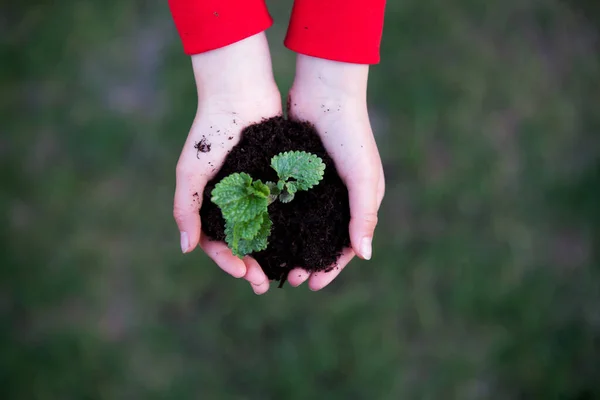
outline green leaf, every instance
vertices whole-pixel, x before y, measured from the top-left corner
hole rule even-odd
[[[278,154],[272,158],[271,163],[272,168],[276,171],[280,180],[287,181],[291,178],[295,179],[298,190],[307,190],[318,184],[324,175],[325,165],[319,157],[311,153],[295,151]]]
[[[245,173],[234,173],[224,178],[217,184],[211,193],[212,196],[211,201],[221,207],[228,204],[237,202],[238,201],[247,195],[247,188],[251,186],[252,182],[251,176]]]
[[[285,182],[286,181],[280,180],[277,183],[277,187],[280,192],[284,190]]]
[[[265,213],[261,213],[254,218],[246,222],[238,222],[240,238],[245,239],[251,239],[256,236],[260,229],[263,223],[264,218],[268,218],[268,215]]]
[[[271,195],[278,195],[281,191],[281,189],[279,189],[276,183],[268,181],[266,184],[269,189]]]
[[[252,183],[252,187],[254,190],[254,194],[260,197],[268,197],[270,194],[270,190],[269,186],[265,184],[261,181],[257,180]]]
[[[288,203],[292,201],[294,199],[295,195],[292,193],[291,193],[284,191],[279,196],[279,200],[283,203]]]
[[[245,255],[239,253],[239,243],[240,239],[237,224],[232,222],[226,221],[225,224],[225,236],[226,234],[225,240],[228,246],[232,251],[233,254],[241,258]]]
[[[266,249],[268,245],[268,239],[272,225],[271,221],[266,213],[262,215],[262,221],[258,230],[253,238],[249,239],[244,239],[239,232],[244,229],[239,227],[239,223],[226,222],[225,226],[226,242],[234,255],[241,258],[248,254]]]
[[[277,200],[278,196],[281,191],[277,186],[277,184],[269,181],[270,182],[266,182],[266,184],[270,191],[270,193],[268,197],[268,205],[272,204],[273,202]]]
[[[250,175],[243,173],[234,173],[222,179],[215,187],[211,193],[211,201],[217,205],[221,210],[223,217],[226,221],[237,222],[245,222],[254,218],[259,214],[267,210],[268,203],[267,196],[268,187],[260,182],[256,185],[253,185]]]
[[[286,183],[286,190],[289,194],[293,194],[292,195],[296,193],[298,189],[297,182],[295,181],[291,181]]]

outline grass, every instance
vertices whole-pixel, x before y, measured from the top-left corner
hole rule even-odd
[[[229,278],[199,252],[182,257],[171,212],[175,164],[195,109],[195,92],[189,61],[182,53],[165,2],[89,1],[81,3],[58,1],[52,6],[4,6],[0,55],[1,114],[0,163],[2,221],[0,250],[0,394],[7,399],[366,399],[549,399],[582,400],[600,397],[598,362],[600,355],[599,187],[598,92],[597,19],[578,3],[536,0],[477,2],[468,0],[388,2],[381,64],[372,68],[369,91],[372,121],[385,165],[388,187],[371,263],[356,261],[325,291],[314,293],[305,288],[271,291],[267,296],[255,297],[247,283]],[[277,24],[269,33],[278,80],[284,93],[292,79],[294,57],[281,45],[290,3],[268,2]]]

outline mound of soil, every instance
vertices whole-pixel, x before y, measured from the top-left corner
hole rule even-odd
[[[273,224],[267,250],[251,254],[258,262],[270,280],[278,280],[281,288],[287,278],[288,271],[296,267],[302,267],[311,272],[326,270],[333,266],[343,249],[350,246],[350,241],[348,228],[350,219],[348,194],[347,189],[338,174],[333,161],[326,151],[314,127],[310,123],[292,121],[278,116],[247,127],[242,132],[241,140],[228,155],[222,167],[217,174],[207,185],[203,194],[203,204],[200,212],[203,232],[213,240],[224,241],[224,222],[220,210],[211,200],[211,192],[220,180],[232,173],[245,172],[251,175],[253,179],[277,182],[277,175],[270,165],[271,157],[286,151],[304,151],[312,153],[320,157],[326,165],[323,181],[308,191],[298,192],[292,202],[285,204],[277,201],[269,206],[268,212]]]

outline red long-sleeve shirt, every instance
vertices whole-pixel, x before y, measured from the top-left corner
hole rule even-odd
[[[380,59],[379,50],[383,26],[385,0],[295,0],[286,37],[284,43],[287,48],[301,54],[338,61],[362,64],[377,64]],[[189,55],[196,54],[226,46],[268,29],[273,21],[263,0],[168,0],[173,18],[183,44],[184,52]]]

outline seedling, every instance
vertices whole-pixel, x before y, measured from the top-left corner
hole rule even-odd
[[[266,249],[272,225],[268,212],[268,206],[278,200],[283,203],[288,203],[292,201],[298,191],[306,191],[319,184],[324,175],[325,165],[321,159],[315,155],[307,152],[293,151],[278,154],[271,159],[271,166],[276,172],[278,176],[278,181],[264,183],[260,180],[255,180],[247,173],[234,173],[222,179],[215,187],[211,193],[211,201],[219,207],[225,222],[225,240],[234,255],[241,258],[248,254]]]

